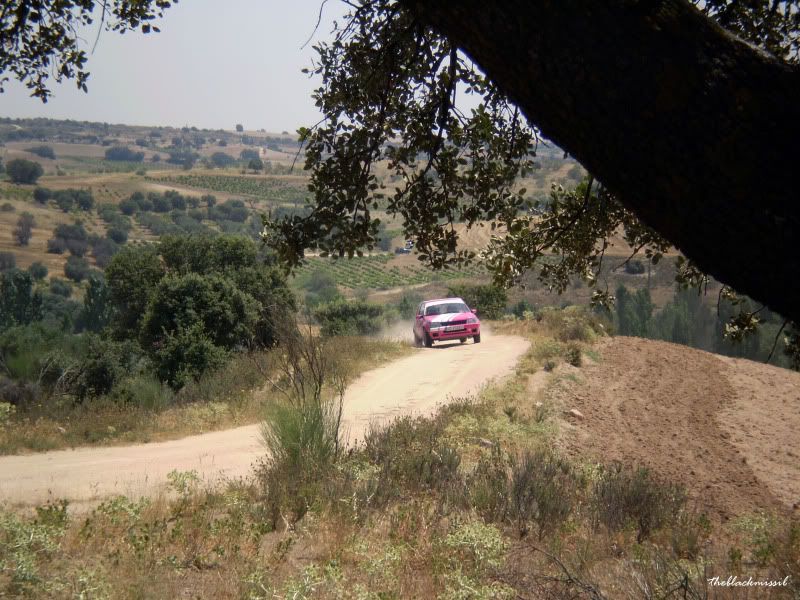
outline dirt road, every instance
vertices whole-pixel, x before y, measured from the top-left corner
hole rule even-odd
[[[251,465],[263,455],[258,424],[235,429],[210,433],[167,442],[113,448],[85,448],[31,455],[0,457],[0,501],[16,506],[37,505],[49,499],[67,498],[74,507],[87,506],[103,498],[119,494],[137,496],[159,493],[172,470],[196,470],[204,482],[246,476],[250,471]],[[371,422],[381,423],[401,414],[428,414],[450,398],[464,396],[477,390],[491,379],[508,374],[529,345],[525,339],[509,336],[494,336],[485,331],[481,344],[443,344],[430,349],[419,349],[409,356],[366,373],[349,388],[345,401],[345,425],[350,442],[360,439]]]

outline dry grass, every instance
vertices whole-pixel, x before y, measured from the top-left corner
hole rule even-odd
[[[263,419],[265,405],[274,400],[275,394],[265,383],[271,359],[269,352],[235,356],[222,370],[208,375],[196,384],[190,384],[175,397],[164,387],[161,405],[122,404],[116,400],[104,397],[77,405],[65,404],[59,408],[50,405],[26,414],[17,413],[6,428],[0,428],[0,454],[12,454],[24,451],[42,451],[90,445],[118,445],[164,441],[194,434],[220,430],[257,423]],[[335,341],[335,354],[350,367],[351,377],[411,352],[410,346],[392,341],[363,338],[342,338]]]

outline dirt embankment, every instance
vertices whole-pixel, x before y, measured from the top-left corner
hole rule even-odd
[[[566,411],[575,407],[585,418],[569,418],[560,441],[569,454],[605,462],[614,460],[647,466],[659,476],[685,485],[698,509],[721,520],[763,509],[787,513],[800,507],[800,374],[745,360],[727,358],[677,345],[634,338],[619,337],[602,341],[599,348],[600,360],[581,368],[578,383],[567,382],[556,397]]]

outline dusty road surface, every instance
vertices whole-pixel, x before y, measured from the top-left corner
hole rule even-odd
[[[563,429],[562,443],[569,454],[607,463],[614,460],[646,466],[662,478],[684,484],[696,508],[720,521],[766,509],[798,514],[800,510],[800,373],[746,360],[728,358],[679,345],[636,338],[618,337],[603,340],[598,347],[600,359],[572,372],[577,382],[566,381],[555,397],[564,410],[577,409],[585,418],[568,418]]]
[[[48,499],[67,498],[73,507],[89,506],[101,499],[118,494],[137,496],[159,493],[172,470],[196,470],[204,482],[246,476],[254,462],[264,455],[258,424],[234,429],[210,433],[167,442],[110,448],[84,448],[30,455],[0,457],[0,502],[21,507],[40,504]],[[482,343],[446,344],[429,349],[419,349],[411,355],[366,373],[349,388],[345,401],[345,428],[351,442],[361,438],[371,422],[380,423],[402,414],[428,414],[447,401],[476,391],[489,380],[509,374],[530,344],[520,337],[493,335],[485,331]]]

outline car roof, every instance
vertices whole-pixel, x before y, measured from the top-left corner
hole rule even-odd
[[[466,304],[463,299],[456,297],[452,297],[454,298],[450,298],[438,299],[425,301],[422,303],[426,306],[455,302],[460,302]]]

